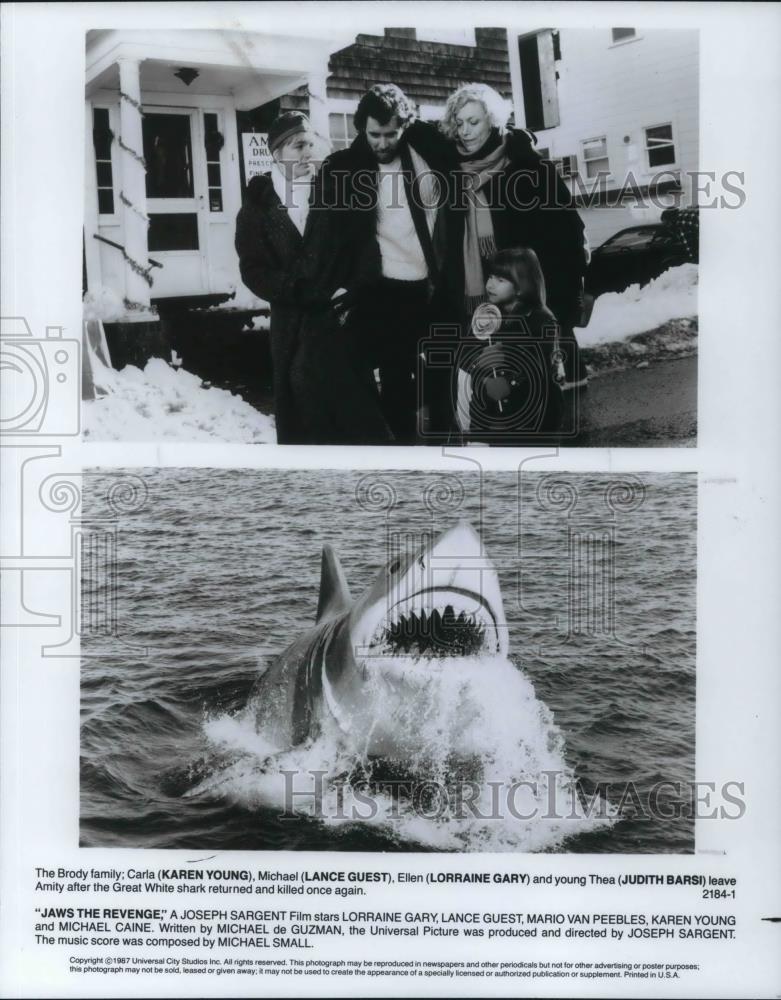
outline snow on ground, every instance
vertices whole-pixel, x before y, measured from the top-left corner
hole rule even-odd
[[[188,372],[170,367],[163,359],[152,358],[142,370],[130,365],[119,372],[109,369],[93,359],[95,384],[107,393],[99,399],[83,402],[84,436],[86,440],[158,441],[163,440],[204,441],[212,440],[233,443],[275,443],[276,437],[273,417],[261,413],[238,396],[219,388],[202,388],[202,379]]]
[[[622,340],[634,335],[655,329],[671,320],[697,316],[697,265],[688,263],[668,270],[645,286],[633,285],[621,293],[606,293],[596,299],[589,325],[585,328],[577,330],[578,344],[587,348],[599,344]]]
[[[85,321],[98,320],[105,322],[119,322],[131,319],[136,322],[145,321],[155,321],[159,318],[156,311],[152,308],[145,310],[134,310],[129,314],[127,306],[115,291],[107,287],[99,286],[93,291],[88,291],[83,298],[83,317]]]

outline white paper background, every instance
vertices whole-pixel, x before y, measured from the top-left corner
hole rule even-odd
[[[80,336],[84,149],[84,32],[96,27],[221,27],[278,30],[287,23],[348,18],[352,31],[376,29],[387,24],[455,23],[528,25],[698,27],[701,31],[701,170],[745,170],[747,200],[741,211],[702,211],[701,232],[698,448],[674,450],[575,450],[529,463],[533,470],[698,471],[700,478],[698,622],[697,779],[746,781],[747,814],[740,822],[699,822],[695,858],[594,857],[596,870],[672,872],[711,871],[739,876],[738,901],[723,912],[736,912],[742,930],[736,942],[683,947],[680,954],[704,956],[704,973],[669,988],[675,996],[777,996],[781,991],[779,926],[759,919],[781,913],[779,767],[781,761],[779,643],[779,370],[781,361],[778,280],[781,269],[779,230],[781,11],[774,5],[577,4],[398,4],[393,5],[75,4],[4,5],[2,13],[2,315],[24,315],[37,337],[48,326],[63,326],[66,338]],[[27,949],[32,866],[155,866],[154,852],[78,851],[78,659],[42,659],[35,630],[2,629],[2,987],[4,995],[128,995],[176,994],[188,985],[199,996],[204,985],[163,981],[142,987],[132,980],[68,978],[54,949]],[[48,472],[75,472],[86,466],[394,467],[467,469],[463,458],[444,458],[432,449],[321,449],[210,445],[80,445],[76,439],[58,439],[62,458],[46,457]],[[12,546],[19,529],[19,451],[3,447],[3,542]],[[327,867],[428,870],[431,856],[331,856]],[[436,856],[441,870],[515,870],[517,858]],[[423,982],[416,990],[518,995],[519,983],[506,980],[493,985]],[[61,521],[44,518],[28,526],[47,555],[67,550]],[[523,857],[524,870],[589,871],[587,856]],[[302,978],[274,984],[295,993],[364,992],[358,982],[322,983]],[[417,904],[408,892],[400,906],[422,909],[464,904],[463,890],[432,896],[422,889]],[[578,989],[581,995],[605,995],[611,985],[552,982],[529,986],[537,996]],[[257,856],[250,865],[325,866],[326,856]],[[66,605],[65,574],[43,573],[37,597],[51,590],[50,606]],[[484,468],[517,469],[518,458],[507,449],[479,453]],[[647,890],[639,890],[634,906],[657,908]],[[382,995],[404,987],[380,979],[373,988]],[[653,984],[637,982],[636,996],[656,995]],[[581,950],[574,944],[560,947],[571,961]],[[235,992],[236,980],[225,980],[222,992]],[[442,957],[464,945],[441,946]],[[670,898],[657,906],[675,910]],[[619,980],[614,996],[628,988]],[[389,955],[403,950],[392,941]]]

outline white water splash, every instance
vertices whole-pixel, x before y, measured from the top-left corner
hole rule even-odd
[[[437,661],[437,669],[422,673],[412,670],[391,686],[381,670],[370,670],[365,700],[348,733],[327,715],[316,740],[292,749],[275,748],[255,729],[256,707],[252,702],[238,715],[213,717],[205,722],[205,736],[216,749],[229,755],[229,762],[190,793],[226,797],[248,808],[292,809],[332,827],[356,824],[372,827],[408,845],[460,851],[535,851],[556,849],[568,838],[614,824],[616,810],[600,798],[583,808],[572,771],[565,762],[563,737],[546,705],[537,698],[531,681],[508,659],[458,659]],[[369,759],[366,750],[379,728],[393,733],[392,752],[381,762]]]

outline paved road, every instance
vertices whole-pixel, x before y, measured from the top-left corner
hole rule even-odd
[[[605,374],[591,379],[584,403],[581,424],[583,431],[577,443],[580,447],[671,447],[692,446],[696,444],[697,418],[697,357],[693,356],[676,360],[653,362],[646,368],[634,368]]]
[[[573,446],[586,447],[679,447],[696,445],[697,415],[697,357],[693,356],[675,360],[652,361],[646,369],[631,368],[592,377],[584,399],[581,423],[583,431]],[[233,382],[225,387],[240,394],[264,413],[273,413],[273,399],[268,389],[250,390]]]

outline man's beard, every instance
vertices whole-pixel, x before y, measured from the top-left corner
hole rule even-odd
[[[375,156],[380,163],[388,163],[396,159],[399,154],[398,146],[391,150],[385,150],[381,152],[376,152]]]

